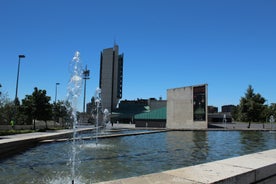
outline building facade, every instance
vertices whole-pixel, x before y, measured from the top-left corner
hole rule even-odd
[[[137,98],[137,100],[121,100],[119,104],[119,106],[114,112],[112,116],[112,120],[115,122],[117,121],[125,123],[131,123],[135,122],[135,118],[134,117],[138,114],[144,113],[148,113],[154,110],[167,107],[166,106],[166,100],[158,99],[160,100],[158,100],[154,98],[145,99],[141,99]]]
[[[116,107],[119,101],[122,97],[123,74],[123,54],[119,54],[119,47],[118,45],[114,45],[114,47],[105,49],[101,52],[100,67],[100,76],[99,85],[101,89],[101,95],[102,105],[103,109],[108,109],[109,112],[113,112]]]
[[[180,88],[168,89],[167,92],[167,118],[166,127],[174,129],[206,129],[208,126],[208,112],[207,105],[208,107],[207,83],[202,85],[185,87]]]
[[[236,105],[224,105],[221,107],[221,111],[224,113],[232,113],[233,109],[235,106]]]

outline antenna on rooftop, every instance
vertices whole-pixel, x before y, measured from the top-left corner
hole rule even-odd
[[[114,36],[114,46],[117,45],[116,40],[116,36]]]

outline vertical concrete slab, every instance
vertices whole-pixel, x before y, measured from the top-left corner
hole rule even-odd
[[[202,85],[185,87],[170,89],[167,90],[167,120],[166,124],[167,128],[176,129],[206,129],[208,125],[207,110],[208,103],[207,98],[208,94],[207,87],[207,83]],[[194,94],[194,89],[201,86],[206,88],[205,89],[205,97],[204,102],[203,111],[205,111],[205,120],[194,120],[194,106],[196,102],[196,100]]]

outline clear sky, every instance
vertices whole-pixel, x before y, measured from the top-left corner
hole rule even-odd
[[[256,92],[266,98],[268,103],[276,102],[276,83],[275,79],[276,61],[276,0],[270,0],[138,0],[33,0],[0,0],[0,82],[2,86],[1,90],[7,93],[10,99],[14,99],[15,95],[18,54],[23,54],[27,57],[21,60],[18,94],[20,100],[32,93],[35,87],[47,90],[47,94],[54,100],[55,96],[55,84],[59,81],[57,100],[64,100],[67,92],[67,84],[69,80],[69,64],[76,50],[80,52],[82,65],[90,70],[90,78],[87,82],[87,96],[86,103],[90,100],[99,84],[99,75],[100,53],[104,48],[113,47],[114,41],[119,45],[120,53],[124,53],[124,66],[123,99],[133,100],[139,98],[161,97],[166,100],[166,89],[208,83],[208,104],[220,107],[221,105],[232,104],[237,105],[251,83]],[[82,110],[83,95],[80,99],[80,110]]]

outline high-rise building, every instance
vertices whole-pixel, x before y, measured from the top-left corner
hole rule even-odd
[[[108,109],[109,112],[112,112],[116,107],[119,101],[122,97],[123,74],[123,54],[119,54],[119,49],[118,45],[115,44],[113,48],[109,48],[105,49],[101,52],[100,73],[100,78],[99,85],[101,89],[101,93],[102,105],[103,109]]]

